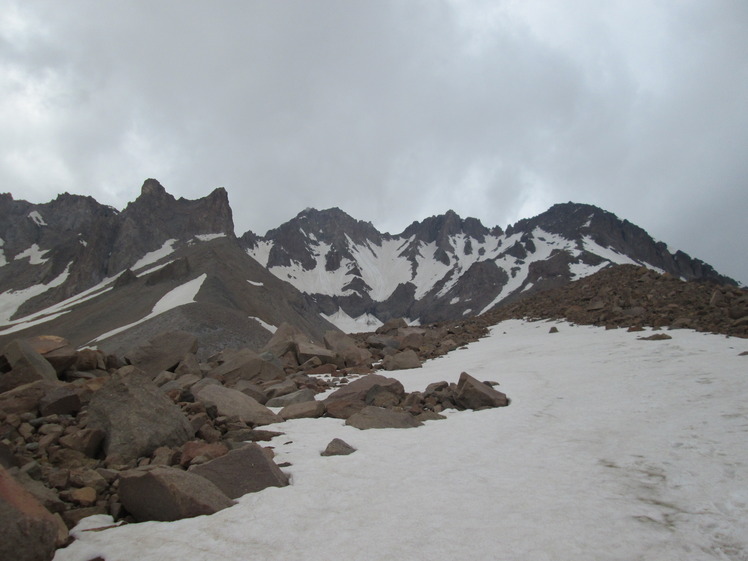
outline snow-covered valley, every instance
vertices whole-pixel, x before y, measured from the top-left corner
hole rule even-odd
[[[748,559],[745,522],[748,518],[748,360],[748,340],[683,330],[671,331],[672,340],[640,341],[641,333],[544,322],[531,323],[512,320],[494,326],[489,337],[414,370],[387,373],[401,380],[407,391],[423,390],[428,383],[440,380],[455,381],[463,370],[482,380],[495,380],[512,400],[510,407],[480,411],[448,412],[448,418],[413,429],[356,430],[333,418],[294,420],[268,427],[286,433],[272,441],[278,463],[289,462],[292,485],[243,496],[235,506],[213,515],[167,523],[148,522],[100,531],[85,531],[112,522],[106,517],[85,518],[75,533],[78,541],[56,553],[55,561],[87,561],[100,555],[108,561],[151,560],[240,560],[395,559],[650,560]],[[320,451],[336,436],[358,449],[351,456],[321,457]],[[558,334],[548,334],[551,325],[558,325]]]

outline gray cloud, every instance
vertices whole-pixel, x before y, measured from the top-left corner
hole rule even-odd
[[[0,189],[39,203],[62,191],[88,194],[120,208],[136,197],[143,179],[156,176],[175,196],[200,197],[219,185],[228,189],[239,234],[248,229],[262,234],[308,206],[336,206],[387,231],[399,232],[411,221],[449,209],[500,226],[569,200],[596,204],[640,225],[657,238],[715,265],[720,271],[748,283],[746,240],[748,117],[747,4],[728,0],[705,3],[597,2],[582,0],[567,3],[454,1],[404,2],[179,2],[175,1],[107,3],[83,0],[18,2],[4,0],[0,18]]]

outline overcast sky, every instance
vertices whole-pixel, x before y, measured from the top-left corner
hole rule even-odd
[[[208,1],[0,0],[0,190],[35,203],[47,202],[63,191],[89,195],[120,209],[137,197],[144,178],[155,177],[176,197],[199,198],[221,185],[228,190],[238,235],[249,229],[261,235],[308,207],[337,207],[390,233],[400,233],[409,223],[450,209],[499,227],[542,212],[558,201],[593,203],[641,226],[654,237],[712,264],[720,271],[748,284],[748,3],[744,0],[536,0]]]

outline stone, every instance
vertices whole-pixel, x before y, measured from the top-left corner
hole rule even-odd
[[[207,385],[194,394],[196,399],[200,400],[208,407],[212,406],[216,408],[218,415],[230,416],[235,415],[245,422],[254,426],[282,422],[281,418],[264,406],[249,396],[239,391],[218,385]]]
[[[0,394],[20,386],[40,380],[54,382],[58,380],[55,370],[50,363],[25,340],[15,339],[7,344],[0,355]]]
[[[296,353],[299,364],[302,364],[315,357],[319,359],[323,363],[334,363],[336,355],[334,351],[325,348],[310,342],[302,342],[296,342]]]
[[[71,502],[83,507],[88,507],[95,504],[97,497],[96,491],[90,487],[83,487],[81,488],[76,488],[69,490],[69,497]]]
[[[330,330],[325,333],[324,340],[326,346],[336,354],[336,362],[339,367],[351,367],[361,365],[370,365],[372,361],[372,353],[366,349],[359,348],[355,340],[351,337],[340,331],[334,331]]]
[[[233,386],[241,380],[254,381],[254,382],[281,379],[286,375],[283,369],[273,361],[267,360],[249,349],[242,349],[228,355],[223,363],[208,372],[207,377],[221,380],[228,386]]]
[[[293,403],[286,406],[279,412],[279,416],[285,420],[304,418],[317,418],[322,416],[326,410],[324,403],[320,401],[310,401],[298,403]]]
[[[673,337],[665,333],[657,333],[652,335],[644,337],[638,337],[637,340],[650,341],[657,341],[673,339],[671,338]]]
[[[56,545],[63,545],[58,542],[58,523],[54,516],[47,510],[3,468],[0,466],[0,528],[2,528],[2,539],[0,539],[0,559],[19,561],[47,561],[53,558]]]
[[[500,407],[509,405],[509,400],[505,394],[496,390],[466,373],[462,372],[459,378],[455,394],[455,398],[459,404],[466,408],[478,410],[487,408]]]
[[[377,428],[413,428],[423,424],[408,412],[371,406],[366,406],[360,411],[351,416],[346,420],[345,424],[363,430]]]
[[[347,419],[360,411],[366,406],[364,401],[356,399],[338,399],[324,402],[327,416],[342,419]]]
[[[273,398],[267,401],[266,406],[269,407],[285,407],[289,405],[307,402],[316,400],[315,399],[316,392],[308,388],[304,388],[291,393]]]
[[[189,472],[204,477],[213,483],[230,498],[235,499],[249,493],[256,492],[271,486],[280,487],[288,485],[288,478],[272,460],[260,445],[253,443],[249,443],[228,453],[221,457],[190,468]]]
[[[184,331],[177,330],[164,333],[158,335],[145,344],[130,352],[125,355],[125,361],[139,368],[152,378],[164,370],[174,370],[187,355],[196,353],[198,346],[198,341],[195,336]]]
[[[69,480],[71,485],[78,487],[89,487],[93,489],[98,493],[102,493],[108,488],[109,483],[105,477],[96,470],[87,468],[78,468],[69,472]]]
[[[82,406],[81,400],[79,396],[79,391],[76,387],[69,384],[65,384],[49,389],[40,400],[39,405],[39,411],[42,416],[46,416],[54,414],[65,415],[73,415],[78,413]]]
[[[188,467],[197,457],[203,457],[205,461],[211,460],[227,454],[230,450],[223,444],[218,442],[212,443],[197,441],[190,441],[183,445],[179,463],[182,467]]]
[[[401,402],[401,397],[393,392],[378,385],[374,385],[368,391],[364,399],[365,404],[380,407],[392,407],[397,405]]]
[[[347,455],[351,454],[357,450],[344,441],[338,438],[334,438],[320,454],[322,456],[326,456]]]
[[[376,334],[388,334],[397,333],[398,329],[408,327],[407,322],[402,318],[394,318],[385,322],[383,325],[376,329]]]
[[[327,403],[337,400],[358,400],[363,402],[368,392],[374,385],[378,385],[385,389],[399,396],[404,396],[405,392],[401,382],[395,379],[386,377],[378,374],[368,374],[340,388],[328,396],[325,401]]]
[[[73,346],[64,338],[58,336],[48,335],[42,335],[28,338],[27,341],[35,351],[42,355],[52,366],[58,375],[61,374],[75,363],[77,359],[77,352]]]
[[[162,394],[148,376],[137,371],[132,371],[128,374],[119,374],[130,367],[126,367],[119,370],[99,391],[94,393],[89,405],[87,428],[100,429],[105,432],[104,451],[107,456],[115,454],[127,461],[150,456],[155,449],[161,446],[178,446],[191,439],[194,434],[192,427],[186,417],[178,407]]]
[[[37,381],[22,385],[0,394],[0,410],[7,414],[12,414],[33,413],[35,416],[39,409],[42,400],[46,394],[58,387],[65,385],[62,381],[37,380]]]
[[[412,349],[408,349],[389,356],[385,357],[382,364],[384,369],[388,371],[420,368],[422,365],[417,353]]]
[[[194,473],[171,467],[157,466],[147,466],[123,472],[120,477],[118,492],[120,500],[125,509],[138,521],[171,521],[203,515],[210,515],[232,505],[233,501],[209,480]]]
[[[62,436],[59,440],[60,444],[68,448],[81,452],[90,458],[96,458],[99,454],[106,435],[105,430],[94,428],[88,428],[84,429],[80,429],[70,434]]]
[[[75,369],[79,371],[87,371],[104,370],[106,369],[104,356],[103,352],[94,349],[86,348],[78,351],[75,365]]]
[[[296,356],[295,352],[297,342],[308,342],[308,337],[303,334],[298,328],[284,321],[276,330],[272,337],[265,345],[262,350],[266,352],[270,352],[274,356],[279,358],[291,352],[296,360]],[[296,364],[298,367],[298,360]]]

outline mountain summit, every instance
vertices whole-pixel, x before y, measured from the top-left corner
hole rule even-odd
[[[665,244],[654,240],[641,228],[606,211],[587,204],[567,203],[555,205],[538,216],[520,221],[503,231],[500,227],[488,228],[475,218],[462,218],[453,211],[414,222],[398,235],[381,234],[369,223],[358,221],[336,208],[320,211],[309,209],[262,237],[253,236],[241,238],[248,253],[277,276],[314,298],[330,320],[348,328],[374,326],[393,317],[404,317],[422,323],[479,314],[533,292],[557,286],[588,275],[613,264],[637,264],[687,280],[704,280],[733,284],[732,280],[719,274],[710,266],[681,252],[671,254]]]

